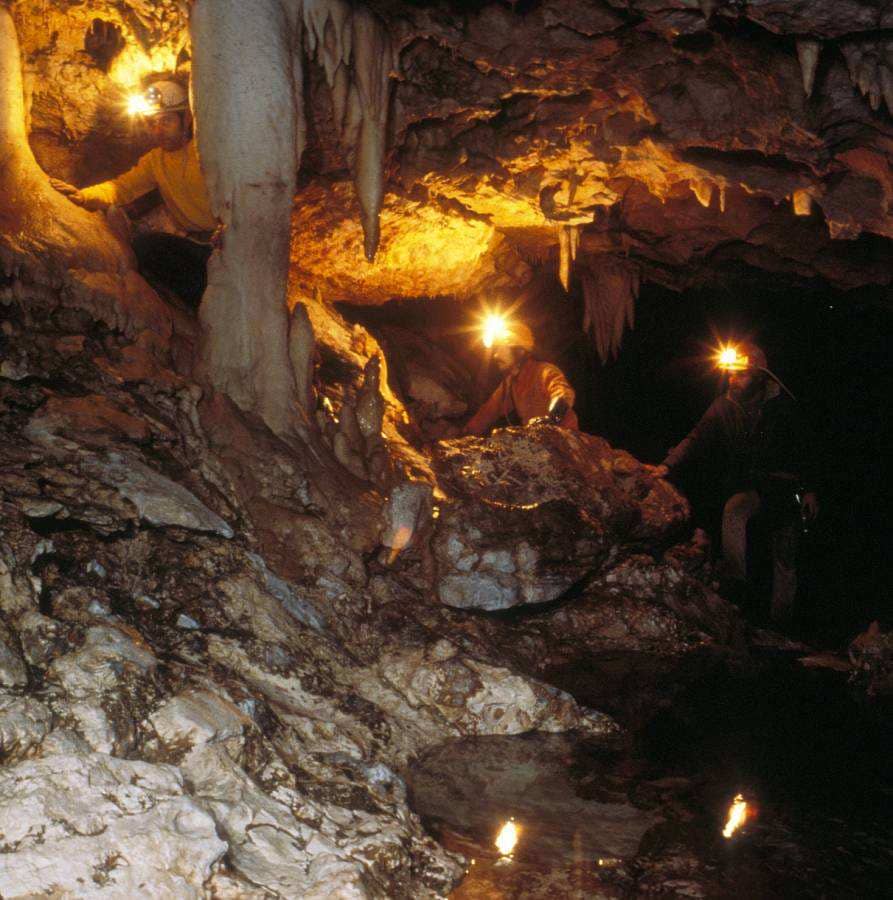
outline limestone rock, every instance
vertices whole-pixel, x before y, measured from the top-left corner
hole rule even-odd
[[[197,531],[210,532],[229,538],[233,536],[233,530],[227,523],[201,503],[189,490],[160,474],[135,457],[112,451],[105,456],[87,457],[82,464],[85,471],[116,490],[135,506],[141,518],[153,525],[171,525]]]
[[[459,499],[442,507],[433,544],[437,564],[436,587],[440,600],[448,605],[493,610],[556,599],[581,577],[598,573],[617,545],[661,547],[682,532],[688,515],[688,503],[667,483],[654,477],[627,453],[612,449],[603,439],[551,426],[531,428],[498,430],[485,441],[473,438],[441,442],[435,452],[435,468],[446,490]]]
[[[20,689],[26,686],[28,679],[28,672],[20,653],[12,641],[12,636],[0,621],[0,690],[7,689]]]
[[[14,697],[0,694],[0,761],[7,765],[22,759],[35,752],[50,731],[52,723],[52,714],[45,705],[30,697]]]
[[[228,847],[217,835],[213,819],[185,793],[182,778],[174,767],[117,759],[100,753],[80,756],[51,756],[0,770],[0,832],[3,836],[4,858],[0,871],[0,893],[11,900],[43,894],[106,897],[201,897],[203,884],[210,876],[212,867]]]
[[[189,690],[174,697],[150,716],[149,722],[154,730],[160,747],[170,752],[188,752],[192,747],[209,743],[221,743],[233,758],[238,758],[243,744],[245,732],[253,726],[252,720],[230,701],[208,690]]]
[[[532,730],[551,732],[577,729],[592,734],[608,734],[617,729],[608,717],[578,706],[570,696],[550,686],[462,656],[450,642],[443,640],[431,646],[390,654],[383,658],[379,667],[382,676],[407,697],[412,706],[433,706],[462,734],[516,734]]]
[[[156,658],[148,648],[135,642],[132,637],[119,628],[103,625],[90,628],[86,633],[84,645],[78,650],[56,659],[49,667],[47,679],[73,698],[83,698],[102,694],[114,689],[122,675],[129,672],[138,677],[145,677],[156,668]]]

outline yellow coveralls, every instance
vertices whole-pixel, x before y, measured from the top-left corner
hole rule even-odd
[[[554,399],[564,398],[569,408],[559,426],[573,430],[580,430],[576,414],[572,408],[576,394],[558,366],[527,356],[506,376],[490,397],[467,423],[464,433],[484,436],[493,424],[514,411],[525,426],[530,420],[547,415]]]
[[[216,229],[218,222],[212,213],[206,184],[200,168],[194,139],[175,152],[155,148],[142,156],[134,167],[114,179],[79,190],[85,200],[98,200],[104,205],[124,205],[157,188],[175,223],[186,232],[208,234]]]

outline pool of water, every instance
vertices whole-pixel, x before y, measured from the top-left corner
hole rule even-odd
[[[746,661],[704,656],[677,665],[631,654],[615,654],[550,674],[550,680],[571,691],[583,703],[612,713],[629,729],[622,740],[596,742],[562,734],[462,739],[431,749],[407,773],[412,803],[437,838],[469,860],[467,877],[454,893],[455,898],[635,897],[651,894],[700,897],[889,897],[893,867],[893,730],[888,708],[867,702],[839,672],[804,669],[793,654],[765,651]],[[720,835],[732,797],[741,792],[754,813],[737,835],[727,840]],[[510,859],[501,857],[493,842],[500,826],[512,817],[520,827],[518,846]]]

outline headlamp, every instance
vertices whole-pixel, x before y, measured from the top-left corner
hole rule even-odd
[[[492,348],[495,344],[506,340],[510,335],[510,331],[505,316],[501,314],[492,312],[485,315],[481,327],[481,336],[483,345],[488,349]]]
[[[718,350],[716,356],[717,367],[725,371],[732,372],[738,372],[743,371],[749,368],[749,357],[741,354],[737,348],[732,345],[726,345]]]
[[[128,98],[127,107],[128,114],[132,116],[145,116],[153,111],[148,101],[145,93],[134,93]]]

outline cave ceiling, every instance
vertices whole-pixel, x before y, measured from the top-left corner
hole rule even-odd
[[[378,304],[391,298],[490,293],[517,289],[540,264],[559,269],[561,250],[577,244],[575,271],[595,270],[606,254],[623,258],[644,277],[680,289],[751,267],[794,281],[818,280],[839,289],[890,283],[893,191],[893,2],[859,0],[545,0],[541,2],[437,3],[384,1],[367,3],[385,23],[398,51],[389,121],[380,246],[374,263],[365,261],[357,197],[332,119],[332,104],[322,68],[309,62],[306,77],[308,136],[293,210],[292,283],[331,298]],[[188,64],[188,3],[171,0],[104,2],[20,0],[11,4],[23,50],[31,145],[46,172],[84,185],[120,171],[146,149],[120,112],[123,97],[146,74]]]

